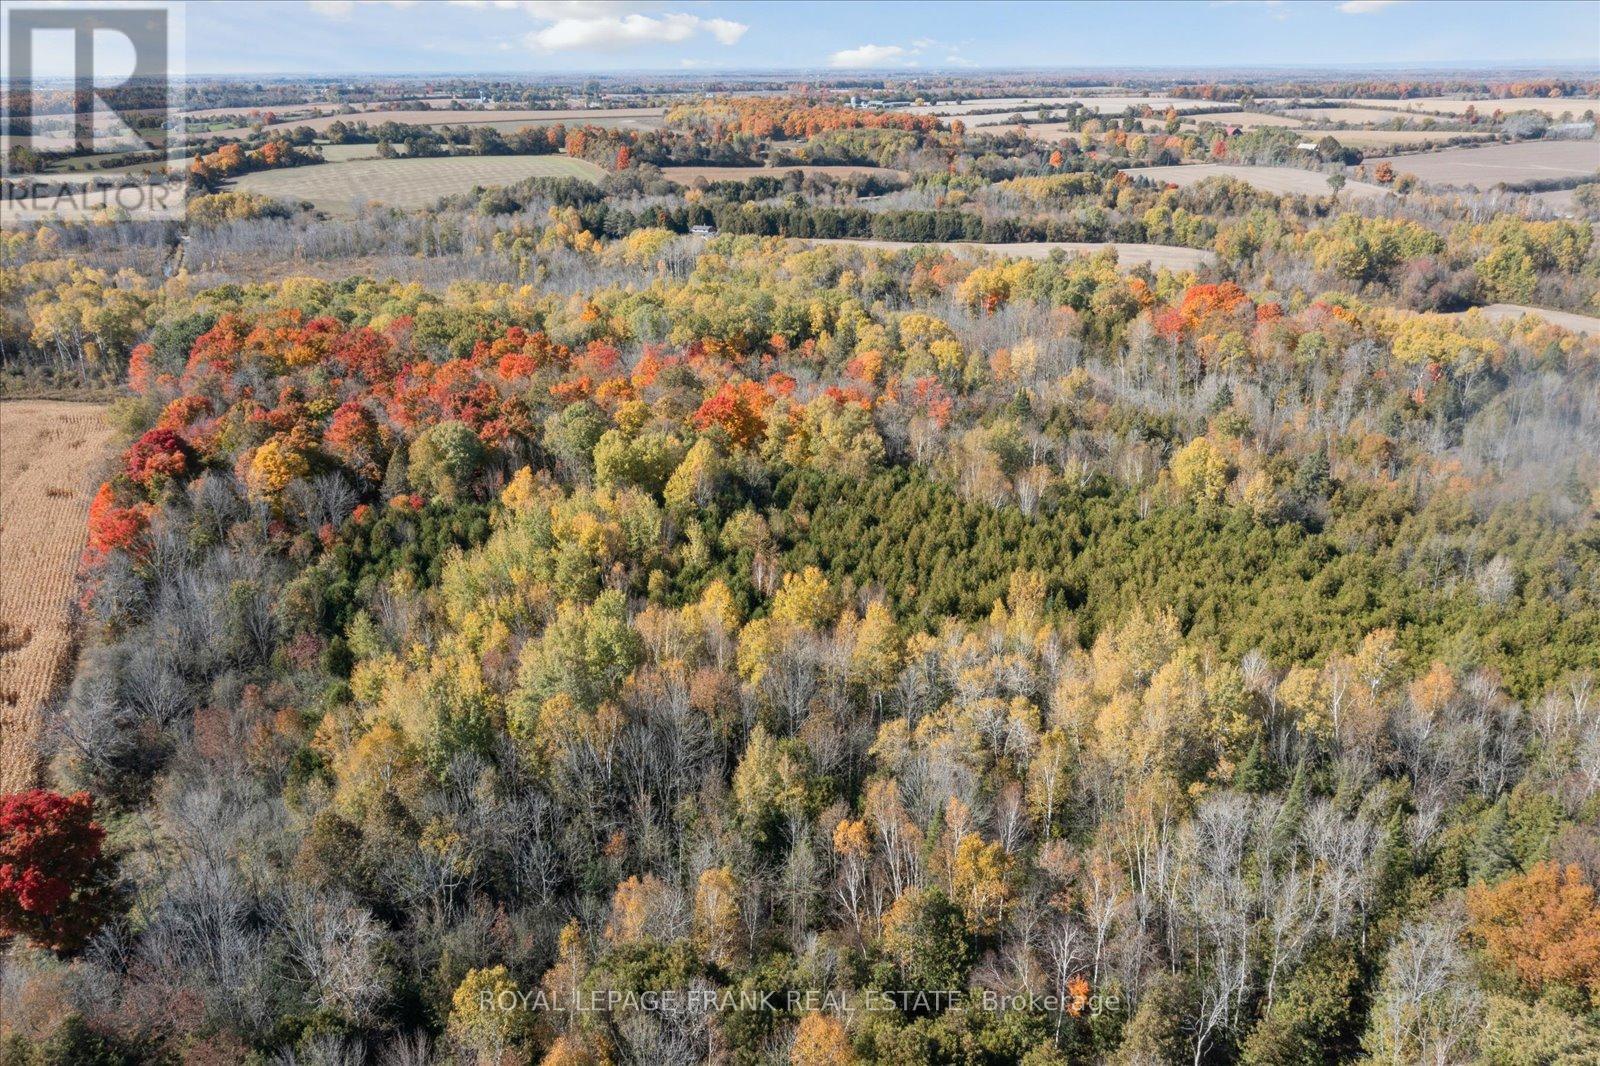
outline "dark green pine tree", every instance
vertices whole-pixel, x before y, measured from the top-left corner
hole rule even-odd
[[[411,491],[408,470],[408,463],[404,448],[398,446],[391,455],[387,465],[382,487],[384,499],[389,500],[405,494]]]
[[[1239,791],[1255,794],[1262,794],[1272,791],[1281,784],[1281,776],[1275,764],[1265,755],[1261,736],[1258,732],[1248,751],[1235,770],[1232,786]]]
[[[1471,850],[1469,872],[1469,881],[1493,883],[1517,869],[1506,799],[1502,798],[1482,816]]]
[[[1272,830],[1271,847],[1274,854],[1281,854],[1293,845],[1303,823],[1309,798],[1309,770],[1303,756],[1298,762],[1282,805]]]
[[[1402,806],[1397,806],[1389,818],[1376,860],[1378,875],[1375,897],[1379,911],[1387,910],[1401,901],[1414,875],[1414,858]]]

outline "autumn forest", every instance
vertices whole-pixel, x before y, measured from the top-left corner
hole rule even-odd
[[[98,397],[117,439],[92,485],[72,607],[80,638],[37,734],[35,781],[0,802],[0,1061],[8,1063],[599,1063],[1527,1064],[1600,1062],[1600,336],[1570,324],[1600,312],[1595,184],[1556,212],[1528,188],[1450,189],[1336,139],[1180,117],[1179,104],[1309,95],[1315,87],[1217,82],[1122,112],[1063,107],[1051,132],[940,117],[894,86],[737,93],[638,87],[659,125],[552,123],[521,130],[359,119],[295,127],[293,98],[260,95],[254,120],[195,149],[185,222],[99,219],[9,227],[0,239],[0,346],[7,395]],[[245,175],[338,167],[336,148],[399,168],[444,158],[545,157],[573,170],[435,195],[427,208],[341,208],[253,191]],[[1595,96],[1592,83],[1519,88],[1330,84],[1351,96],[1481,94],[1478,112],[1514,113],[1521,97]],[[1139,176],[1144,166],[1234,168],[1194,183]],[[1306,193],[1262,188],[1251,167],[1311,175]],[[1027,91],[972,81],[968,97]]]

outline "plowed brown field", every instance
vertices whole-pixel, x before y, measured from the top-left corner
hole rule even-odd
[[[112,435],[101,404],[11,400],[0,404],[0,795],[32,786],[38,771],[37,740],[43,707],[71,673],[77,643],[72,620],[75,577],[87,536],[87,513],[94,489],[93,479],[108,450]]]

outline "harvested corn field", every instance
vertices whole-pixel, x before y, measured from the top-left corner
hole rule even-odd
[[[71,672],[76,644],[73,622],[73,595],[78,563],[86,543],[88,512],[95,474],[108,449],[112,432],[105,422],[103,405],[41,401],[0,402],[0,795],[30,786],[37,770],[36,744],[43,708]]]

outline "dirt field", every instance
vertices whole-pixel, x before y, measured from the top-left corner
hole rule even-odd
[[[342,103],[326,102],[302,102],[272,107],[217,107],[193,109],[183,112],[183,117],[187,120],[202,121],[233,115],[245,116],[253,112],[263,112],[270,111],[285,121],[293,117],[332,113],[343,109],[346,105]]]
[[[827,165],[814,166],[800,165],[783,167],[692,166],[664,167],[661,172],[671,180],[687,186],[702,176],[709,182],[726,181],[742,181],[764,176],[777,177],[796,171],[806,174],[823,174],[835,176],[858,174],[900,179],[908,177],[905,171],[869,166]]]
[[[348,143],[344,144],[325,144],[317,146],[324,160],[330,163],[352,161],[379,158],[376,144]]]
[[[1223,125],[1236,125],[1247,128],[1262,127],[1291,127],[1301,124],[1299,120],[1283,116],[1256,112],[1233,111],[1214,114],[1198,115],[1184,126],[1192,126],[1204,123]]]
[[[0,794],[28,787],[37,773],[35,744],[42,708],[70,673],[77,645],[71,622],[76,571],[87,537],[87,514],[96,475],[112,440],[102,405],[43,401],[0,402]]]
[[[1129,95],[1113,96],[1087,95],[1065,98],[1080,103],[1087,109],[1102,114],[1120,114],[1130,107],[1149,107],[1158,112],[1164,111],[1169,107],[1179,112],[1189,111],[1217,106],[1212,102],[1155,95],[1149,96],[1133,96]]]
[[[1015,115],[1020,114],[1026,118],[1033,119],[1038,118],[1041,109],[1036,108],[992,114],[985,114],[966,116],[951,116],[960,118],[969,130],[1011,125]]]
[[[1047,258],[1052,251],[1059,249],[1074,253],[1095,254],[1107,248],[1116,248],[1120,266],[1127,267],[1149,264],[1153,269],[1192,270],[1213,263],[1216,255],[1209,251],[1173,246],[1130,243],[1105,244],[1072,242],[1043,242],[1004,244],[985,244],[969,242],[912,242],[866,239],[809,239],[806,243],[826,245],[851,245],[895,251],[931,245],[955,251],[982,252],[998,256],[1040,259]]]
[[[1519,319],[1527,315],[1539,317],[1553,324],[1574,332],[1600,335],[1600,318],[1573,313],[1513,304],[1490,304],[1460,314],[1476,313],[1495,322]]]
[[[373,200],[406,210],[429,206],[443,196],[467,192],[478,186],[506,185],[532,177],[575,177],[596,180],[604,173],[594,164],[561,156],[469,156],[347,161],[252,173],[237,180],[236,187],[276,198],[308,201],[331,214],[353,215],[358,207]]]
[[[1396,118],[1412,120],[1419,116],[1398,111],[1356,106],[1342,106],[1323,108],[1300,108],[1287,110],[1285,114],[1300,118],[1322,120],[1337,124],[1363,124],[1389,122]]]
[[[1308,140],[1317,140],[1324,136],[1331,135],[1343,145],[1365,149],[1401,148],[1420,145],[1440,144],[1458,139],[1475,140],[1488,138],[1492,134],[1458,131],[1382,130],[1306,129],[1301,131]]]
[[[1563,189],[1539,193],[1529,194],[1530,198],[1543,204],[1556,213],[1566,215],[1573,213],[1575,206],[1575,189]]]
[[[1430,98],[1392,99],[1341,100],[1336,102],[1356,107],[1368,107],[1413,112],[1460,115],[1471,105],[1485,120],[1498,110],[1508,115],[1518,111],[1539,111],[1552,118],[1557,118],[1568,112],[1576,119],[1591,110],[1600,113],[1600,99],[1588,98],[1553,98],[1479,99],[1474,100]]]
[[[1051,143],[1057,143],[1064,139],[1077,139],[1078,133],[1072,130],[1071,126],[1065,122],[1054,122],[1056,123],[1037,124],[1025,126],[1024,130],[1029,137]]]
[[[1219,164],[1197,164],[1176,166],[1131,168],[1123,171],[1131,176],[1187,187],[1212,177],[1225,176],[1244,181],[1262,190],[1278,195],[1292,194],[1322,196],[1330,194],[1326,176],[1317,172],[1284,167],[1259,167]],[[1388,194],[1387,190],[1375,184],[1348,180],[1340,194],[1344,197],[1380,197]]]
[[[1600,169],[1600,142],[1590,141],[1535,141],[1479,147],[1462,147],[1390,160],[1397,171],[1414,174],[1424,182],[1484,189],[1501,182],[1517,182],[1591,174]],[[1368,159],[1369,167],[1379,161]]]

